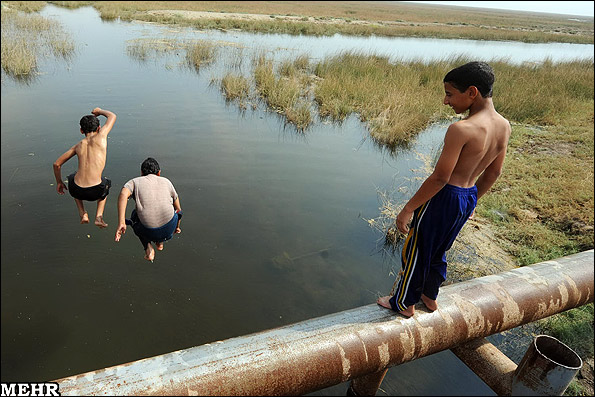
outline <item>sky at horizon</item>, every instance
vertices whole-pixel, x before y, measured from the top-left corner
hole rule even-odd
[[[476,7],[520,11],[525,11],[560,14],[579,16],[594,16],[594,5],[595,1],[408,1],[414,3],[436,4],[469,7]]]

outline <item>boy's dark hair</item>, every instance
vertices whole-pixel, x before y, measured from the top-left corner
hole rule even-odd
[[[465,92],[470,86],[475,86],[484,98],[492,97],[492,88],[495,78],[493,70],[491,66],[484,62],[470,62],[452,70],[446,74],[443,80],[444,83],[449,83],[461,92]]]
[[[153,158],[149,157],[142,163],[141,168],[141,175],[143,176],[151,174],[155,174],[156,176],[159,171],[160,171],[160,167],[157,161]]]
[[[82,131],[86,134],[91,132],[95,132],[100,125],[100,123],[98,119],[95,115],[86,115],[81,118],[80,123],[80,127]]]

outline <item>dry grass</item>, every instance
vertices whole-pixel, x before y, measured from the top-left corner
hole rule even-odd
[[[20,11],[27,13],[39,12],[45,7],[46,1],[2,1],[2,6],[8,9]]]
[[[571,21],[562,16],[442,6],[399,3],[375,2],[372,7],[369,2],[294,2],[251,1],[235,2],[212,2],[153,1],[143,2],[107,1],[93,3],[104,18],[111,19],[119,17],[125,20],[138,19],[155,22],[191,25],[204,29],[238,29],[257,32],[321,35],[332,35],[338,33],[356,35],[407,36],[480,39],[485,40],[513,40],[529,42],[545,42],[552,41],[578,43],[593,43],[593,21]],[[273,16],[266,21],[230,20],[225,18],[193,20],[170,16],[157,16],[146,13],[153,10],[174,10],[249,13]],[[293,17],[294,21],[284,20],[288,16]]]
[[[593,188],[593,129],[591,121],[591,126],[561,126],[542,128],[532,128],[515,124],[503,174],[490,193],[478,203],[478,214],[491,220],[496,226],[507,248],[519,261],[521,265],[534,263],[593,248],[593,217],[594,209]]]
[[[67,34],[59,23],[50,19],[31,13],[27,14],[16,10],[3,8],[1,16],[1,45],[2,67],[3,72],[15,79],[26,80],[33,77],[38,67],[40,57],[47,57],[51,55],[60,59],[69,59],[75,51],[74,42]]]
[[[157,57],[164,54],[186,49],[188,45],[176,39],[166,39],[142,38],[140,39],[129,40],[126,47],[127,53],[133,59],[143,62],[152,57]]]
[[[227,73],[221,81],[221,88],[225,95],[227,100],[233,101],[234,100],[238,100],[242,104],[244,100],[248,98],[249,92],[249,82],[244,76]]]
[[[187,50],[186,59],[188,65],[198,71],[202,67],[212,63],[215,59],[217,53],[217,49],[216,45],[209,41],[203,40],[199,40],[199,41],[192,43]]]
[[[427,65],[415,62],[400,62],[393,64],[385,57],[371,56],[348,52],[323,60],[315,66],[314,72],[321,79],[314,89],[315,99],[318,104],[321,116],[337,120],[342,120],[353,112],[357,113],[362,121],[366,121],[372,137],[379,142],[392,146],[405,143],[431,122],[447,114],[440,106],[440,99],[442,95],[442,78],[453,62],[440,61]]]
[[[259,54],[254,61],[254,74],[255,85],[260,95],[272,109],[285,116],[288,122],[296,126],[297,130],[304,131],[312,122],[311,106],[305,99],[307,93],[303,84],[303,80],[297,75],[293,75],[289,77],[279,76],[275,73],[272,60],[267,59],[263,54]]]

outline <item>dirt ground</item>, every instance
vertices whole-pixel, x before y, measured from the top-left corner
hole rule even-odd
[[[489,224],[480,218],[475,217],[467,221],[467,222],[447,255],[449,262],[448,276],[446,283],[458,282],[470,279],[498,273],[510,270],[516,267],[514,258],[498,245],[497,240]]]

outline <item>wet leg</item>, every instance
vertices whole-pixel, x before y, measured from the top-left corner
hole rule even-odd
[[[83,224],[89,223],[89,219],[88,214],[84,208],[83,200],[75,199],[74,198],[79,214],[81,220],[80,223]]]
[[[94,224],[100,228],[105,228],[109,225],[103,221],[103,214],[106,202],[107,197],[106,197],[102,200],[98,200],[97,203],[97,209],[96,216]]]

